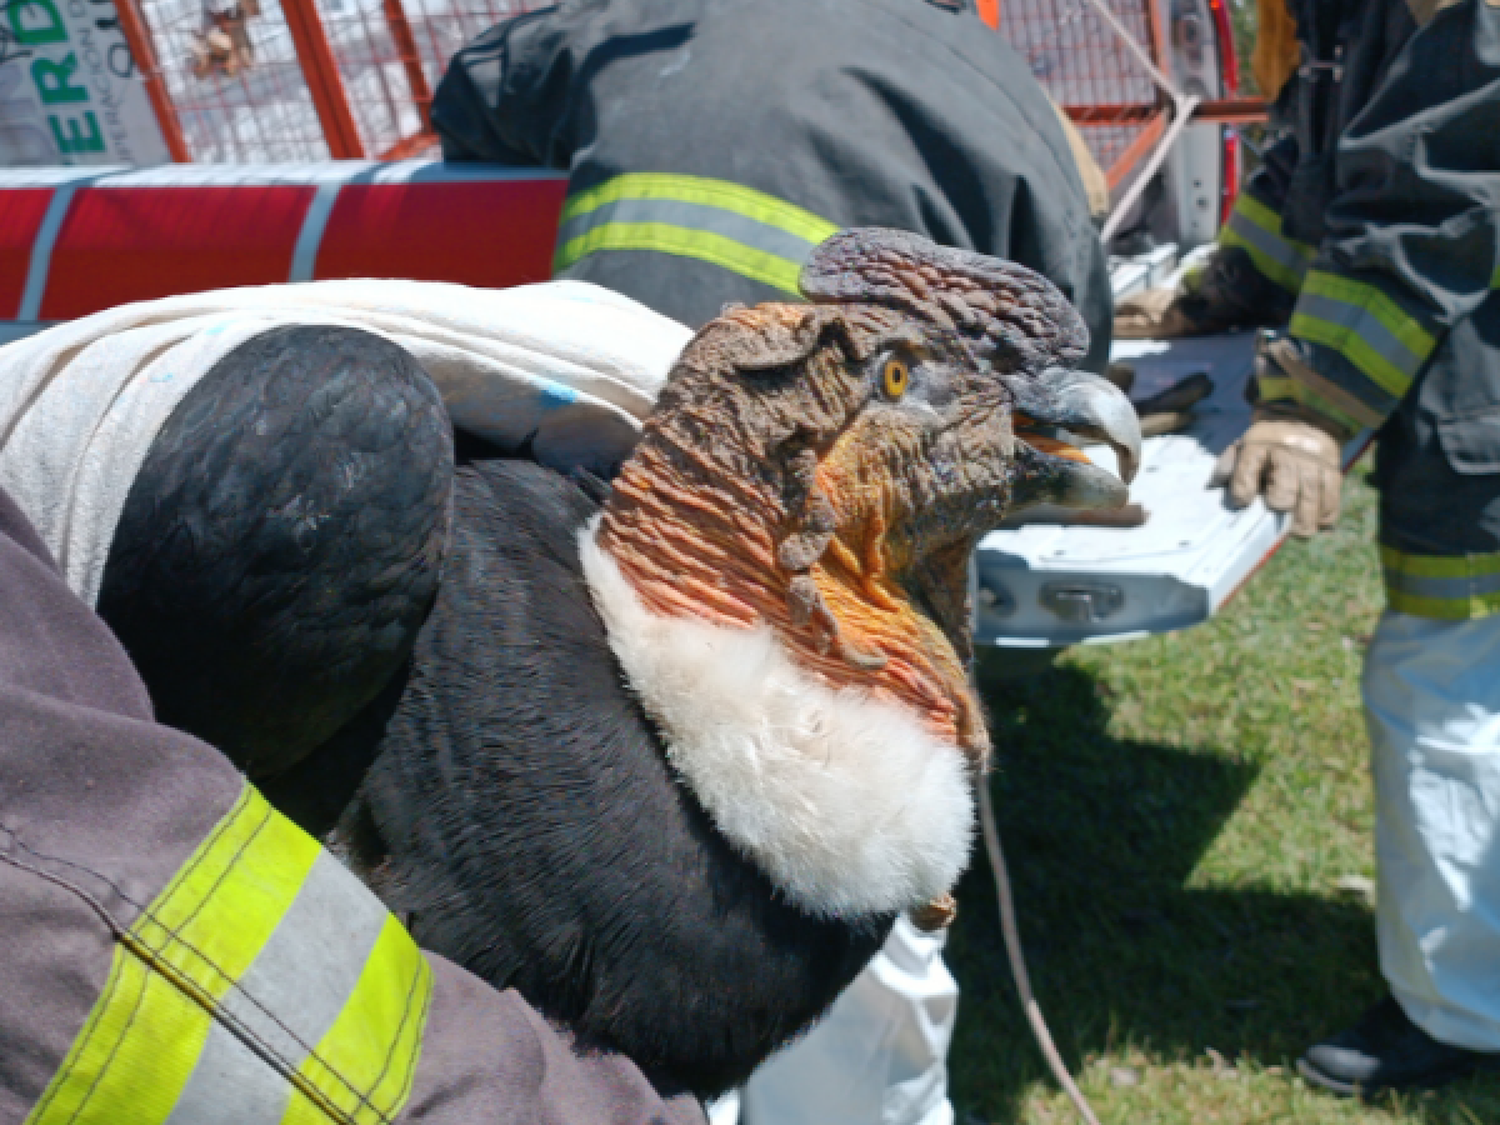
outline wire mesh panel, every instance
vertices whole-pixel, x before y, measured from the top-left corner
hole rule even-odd
[[[546,4],[550,0],[136,0],[156,55],[159,71],[192,160],[202,162],[320,161],[333,155],[410,156],[433,144],[428,119],[431,95],[450,59],[463,44],[505,18]],[[334,75],[321,74],[318,52],[300,51],[287,17],[306,11],[315,35],[326,43]],[[348,113],[358,141],[329,144],[329,114]]]
[[[330,151],[278,0],[146,0],[140,5],[154,42],[160,72],[193,161],[218,163],[316,161],[329,159]]]
[[[335,53],[353,113],[368,155],[411,155],[430,131],[428,116],[432,93],[450,59],[466,42],[509,16],[546,4],[546,0],[352,0],[317,0],[317,6]]]
[[[1070,112],[1101,167],[1108,169],[1115,165],[1144,131],[1158,102],[1157,88],[1147,70],[1088,0],[1005,0],[1000,32],[1027,61],[1032,72],[1057,104]],[[1157,42],[1148,0],[1109,0],[1110,7],[1133,37],[1155,55]]]
[[[333,156],[406,157],[433,146],[429,115],[432,94],[451,58],[464,44],[506,18],[549,4],[550,0],[116,0],[138,6],[190,159],[206,162],[316,161]],[[1161,102],[1148,69],[1101,15],[1093,0],[1004,0],[1000,31],[1027,61],[1034,75],[1077,123],[1100,165],[1121,175],[1140,151],[1149,149]],[[1161,66],[1172,67],[1170,40],[1184,7],[1197,7],[1203,0],[1106,0],[1126,30]]]
[[[391,11],[401,12],[401,4],[383,0],[317,0],[317,11],[324,25],[365,154],[382,156],[426,131],[424,88],[414,89],[409,67],[412,60],[402,50],[392,26]]]

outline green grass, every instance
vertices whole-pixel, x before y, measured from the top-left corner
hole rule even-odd
[[[1188,632],[1118,646],[1075,648],[1039,677],[1007,681],[991,657],[979,669],[993,723],[998,768],[992,783],[1035,990],[1065,1057],[1105,1123],[1409,1123],[1467,1125],[1500,1123],[1500,1077],[1485,1076],[1433,1094],[1354,1104],[1312,1091],[1297,1078],[1291,1064],[1309,1043],[1350,1023],[1381,994],[1367,881],[1373,879],[1372,802],[1358,689],[1362,653],[1382,603],[1374,550],[1375,501],[1361,471],[1349,481],[1341,527],[1315,541],[1290,543],[1216,619]],[[952,1094],[961,1124],[1071,1122],[1071,1109],[1046,1074],[1019,1010],[1005,963],[990,872],[982,860],[964,880],[948,960],[963,989],[952,1061]]]

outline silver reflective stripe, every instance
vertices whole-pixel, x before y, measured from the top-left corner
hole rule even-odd
[[[1369,309],[1304,289],[1299,298],[1296,311],[1298,316],[1311,316],[1328,323],[1342,327],[1363,340],[1399,371],[1413,378],[1421,368],[1425,358],[1416,355]]]
[[[804,264],[817,244],[780,228],[731,211],[709,205],[668,199],[648,198],[644,199],[624,199],[606,203],[566,220],[559,228],[558,245],[563,246],[595,229],[611,223],[656,223],[718,235],[769,254],[800,264]]]
[[[1227,225],[1235,234],[1274,261],[1299,275],[1305,272],[1311,257],[1298,252],[1297,248],[1284,238],[1265,229],[1239,210],[1234,210],[1231,214]]]
[[[233,1119],[236,1125],[278,1125],[288,1109],[293,1091],[284,1074],[251,1051],[244,1042],[219,1022],[210,1025],[207,1038],[194,1070],[167,1120],[174,1125],[203,1125],[224,1121],[226,1107],[234,1106]]]
[[[303,885],[256,959],[222,1000],[220,1010],[227,1021],[244,1030],[280,1063],[293,1068],[301,1065],[334,1024],[356,986],[388,916],[386,910],[367,888],[325,851],[317,856]],[[234,1105],[234,1125],[278,1125],[294,1093],[283,1072],[257,1055],[237,1036],[216,1020],[193,1071],[167,1121],[171,1125],[204,1125],[225,1120],[226,1104]]]

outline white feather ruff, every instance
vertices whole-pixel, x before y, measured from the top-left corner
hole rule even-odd
[[[582,566],[614,652],[644,707],[663,730],[669,760],[724,835],[764,871],[792,902],[819,916],[846,916],[913,909],[951,888],[968,862],[974,826],[974,800],[960,748],[932,734],[909,711],[856,690],[830,688],[794,664],[767,625],[746,631],[648,611],[613,559],[595,543],[596,519],[580,535]]]

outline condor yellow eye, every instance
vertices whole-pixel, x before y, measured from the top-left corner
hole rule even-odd
[[[893,399],[902,397],[908,389],[910,374],[907,364],[899,359],[892,358],[886,361],[883,371],[883,389],[885,394]]]

